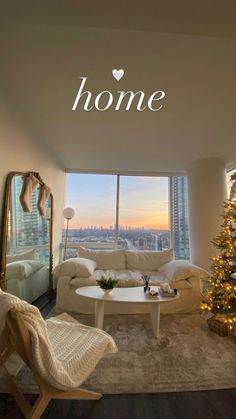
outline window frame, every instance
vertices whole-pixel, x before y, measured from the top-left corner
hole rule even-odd
[[[100,170],[96,171],[92,170],[66,170],[66,174],[76,174],[105,175],[109,175],[116,176],[116,195],[115,218],[115,243],[118,243],[119,233],[120,201],[120,180],[122,176],[129,177],[127,176],[134,177],[159,177],[168,178],[168,219],[170,239],[170,248],[174,246],[174,236],[173,223],[172,210],[173,212],[171,196],[172,191],[171,190],[172,184],[171,179],[172,177],[181,176],[186,177],[186,173],[175,173],[173,176],[173,173],[144,172],[140,172],[132,171],[134,172],[118,171],[106,171]],[[188,220],[188,226],[189,224],[189,218]]]

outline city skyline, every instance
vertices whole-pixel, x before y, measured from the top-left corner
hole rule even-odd
[[[118,229],[123,231],[128,230],[136,230],[155,231],[166,232],[171,230],[168,228],[160,228],[139,226],[128,226],[120,225],[119,224]],[[91,225],[92,226],[88,225],[89,226],[71,227],[69,225],[68,229],[69,231],[78,230],[110,230],[115,231],[116,227],[116,225],[111,226]],[[66,230],[66,221],[63,230]]]
[[[183,176],[175,176],[170,178],[121,176],[120,181],[119,194],[116,194],[116,187],[117,177],[112,175],[86,175],[76,174],[67,176],[67,197],[66,204],[71,207],[73,202],[80,211],[80,217],[76,216],[74,222],[70,222],[68,240],[100,249],[115,246],[119,249],[160,251],[165,250],[173,246],[176,259],[189,259],[188,211],[187,198],[187,179]],[[71,258],[77,253],[71,248],[68,254]],[[117,199],[118,218],[115,223],[116,208],[114,209]],[[65,237],[66,230],[62,233]]]
[[[168,230],[169,226],[168,205],[168,177],[162,177],[124,176],[120,176],[120,183],[119,225],[136,228]],[[107,228],[115,225],[116,217],[116,185],[117,179],[115,175],[72,174],[68,174],[66,184],[66,207],[71,207],[75,209],[75,216],[70,222],[69,229],[87,228],[89,226],[93,226]]]

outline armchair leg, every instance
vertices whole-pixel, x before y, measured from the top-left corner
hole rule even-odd
[[[23,394],[19,391],[16,385],[8,371],[3,364],[0,367],[0,372],[4,379],[9,389],[9,390],[15,399],[16,402],[19,407],[26,418],[30,413],[32,408],[25,398]]]
[[[52,398],[44,394],[39,396],[36,402],[32,408],[31,413],[30,411],[26,417],[28,419],[39,419],[48,405],[51,399]]]

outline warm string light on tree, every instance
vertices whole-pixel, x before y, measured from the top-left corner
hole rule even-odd
[[[231,178],[234,182],[231,188],[229,200],[225,202],[224,207],[222,230],[218,236],[212,242],[217,249],[219,249],[219,255],[213,257],[212,259],[211,274],[209,280],[209,287],[205,290],[201,307],[203,311],[210,312],[222,321],[227,324],[229,330],[236,328],[236,179],[236,173]]]

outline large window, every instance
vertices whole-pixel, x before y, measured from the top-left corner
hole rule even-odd
[[[66,206],[75,208],[76,216],[70,221],[68,240],[100,248],[111,248],[115,246],[119,248],[145,250],[164,250],[174,245],[176,258],[189,258],[188,223],[186,200],[186,181],[184,177],[171,177],[131,176],[116,175],[84,174],[73,173],[67,175],[66,200]]]
[[[168,178],[164,177],[152,177],[120,176],[120,183],[119,216],[119,238],[123,241],[123,246],[130,249],[151,250],[162,250],[170,247],[169,223],[168,210]]]

